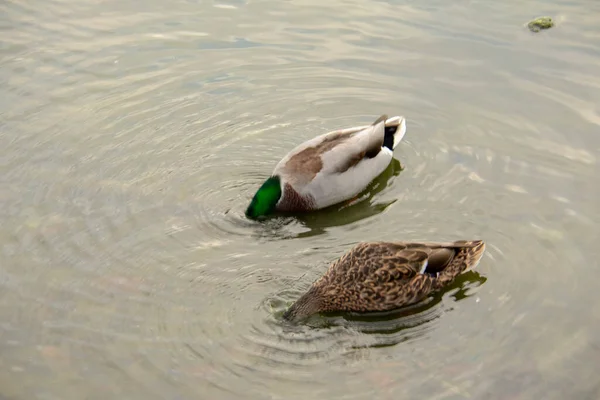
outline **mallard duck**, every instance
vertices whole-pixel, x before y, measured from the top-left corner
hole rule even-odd
[[[386,115],[381,115],[371,126],[362,126],[333,131],[316,137],[301,144],[288,153],[276,166],[271,176],[263,183],[254,196],[245,213],[248,218],[257,219],[271,214],[276,211],[299,212],[321,209],[352,198],[364,190],[370,182],[385,170],[393,158],[393,151],[405,134],[406,124],[404,117],[397,116],[389,119]]]
[[[443,243],[377,242],[360,243],[331,264],[326,273],[313,284],[282,316],[286,320],[297,321],[319,312],[338,312],[342,311],[359,312],[387,311],[416,303],[447,285],[467,269],[475,268],[484,253],[485,244],[482,240],[464,241]]]

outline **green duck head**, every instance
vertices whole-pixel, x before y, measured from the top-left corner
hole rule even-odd
[[[274,212],[278,201],[282,198],[281,181],[278,176],[270,176],[262,185],[255,194],[250,204],[247,208],[245,212],[246,217],[252,219],[260,219],[265,217]]]

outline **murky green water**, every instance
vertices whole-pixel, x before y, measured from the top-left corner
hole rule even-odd
[[[165,1],[2,1],[0,7],[0,399],[480,399],[595,399],[600,397],[599,210],[598,158],[600,154],[600,4],[596,1],[421,1],[269,1],[265,0]],[[326,269],[327,264],[361,240],[446,240],[478,238],[488,243],[481,265],[423,308],[381,317],[331,317],[320,327],[282,325],[276,315]],[[242,214],[255,189],[284,154],[300,142],[329,130],[369,123],[382,113],[406,116],[409,129],[393,163],[358,203],[345,208],[260,224],[247,221]],[[532,35],[523,24],[538,15],[553,15],[558,24],[550,30]]]

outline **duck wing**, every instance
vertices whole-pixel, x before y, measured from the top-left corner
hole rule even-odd
[[[408,281],[421,272],[427,266],[428,252],[418,249],[408,248],[405,244],[388,242],[371,242],[358,244],[340,258],[331,264],[327,272],[323,277],[331,284],[348,285],[376,285],[388,282],[403,280]]]
[[[356,165],[364,158],[373,158],[380,152],[384,143],[387,115],[382,115],[372,125],[358,129],[347,129],[330,132],[308,141],[295,148],[278,163],[272,175],[279,175],[286,181],[296,185],[305,185],[313,180],[318,173],[342,173]]]

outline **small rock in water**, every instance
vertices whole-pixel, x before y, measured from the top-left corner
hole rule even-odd
[[[548,29],[554,26],[554,22],[552,18],[548,16],[542,16],[544,17],[539,17],[534,19],[527,24],[528,28],[533,32],[538,32],[543,29]]]

